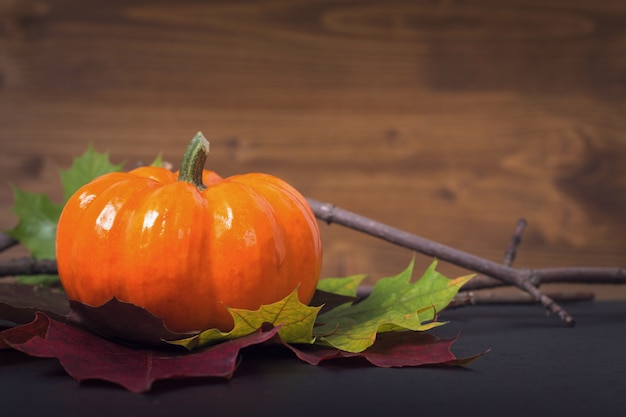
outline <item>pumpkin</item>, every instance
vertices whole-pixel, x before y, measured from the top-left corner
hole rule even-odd
[[[141,307],[160,318],[171,331],[188,332],[214,328],[227,331],[233,327],[233,321],[227,307],[253,310],[284,298],[296,289],[301,302],[308,304],[312,299],[320,274],[322,255],[320,232],[314,215],[305,198],[285,181],[269,174],[251,173],[222,178],[214,172],[203,169],[210,145],[199,132],[189,145],[178,173],[159,167],[141,167],[131,171],[106,174],[83,186],[66,202],[58,223],[56,244],[58,272],[68,298],[90,306],[99,306],[114,298]]]

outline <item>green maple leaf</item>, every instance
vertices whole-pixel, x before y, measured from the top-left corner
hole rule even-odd
[[[7,231],[9,235],[28,248],[33,257],[40,259],[55,259],[55,240],[57,223],[63,206],[52,202],[47,195],[25,192],[13,186],[13,189],[15,201],[13,211],[19,218],[18,224],[12,229]]]
[[[90,145],[88,150],[81,156],[74,159],[72,166],[67,170],[60,172],[65,198],[63,204],[57,204],[51,201],[47,195],[26,192],[12,186],[15,200],[13,211],[18,217],[18,224],[12,229],[5,232],[25,246],[34,258],[41,259],[56,259],[55,246],[57,224],[65,202],[78,188],[99,176],[109,172],[121,170],[121,165],[114,165],[110,163],[108,153],[98,153]],[[19,281],[26,284],[50,284],[58,281],[58,276],[53,275],[18,276]]]
[[[317,286],[317,289],[323,291],[334,294],[352,297],[356,297],[358,288],[361,282],[366,278],[366,274],[361,274],[339,278],[328,278],[320,279]]]
[[[278,302],[262,306],[257,310],[227,308],[234,320],[234,328],[228,332],[223,332],[217,329],[209,329],[189,338],[168,342],[170,343],[183,346],[191,350],[196,348],[203,347],[245,336],[254,333],[266,323],[281,327],[278,333],[285,343],[303,343],[310,344],[314,342],[312,335],[313,327],[318,313],[321,308],[308,306],[299,301],[296,289],[286,297]]]
[[[157,156],[150,165],[150,166],[159,167],[163,168],[165,164],[163,158],[162,153],[159,153]]]
[[[410,282],[413,271],[414,261],[402,272],[395,276],[380,279],[375,285],[370,295],[360,302],[343,304],[319,316],[313,334],[316,338],[316,343],[329,345],[344,351],[357,353],[363,351],[373,344],[378,333],[404,329],[416,331],[425,331],[446,323],[437,321],[437,313],[445,308],[463,285],[474,276],[470,275],[450,280],[435,270],[438,261],[434,260],[423,276],[415,282]]]
[[[25,192],[13,186],[13,191],[15,200],[13,211],[19,218],[18,224],[12,229],[5,232],[24,245],[35,259],[55,259],[55,240],[57,224],[63,205],[53,203],[47,195]],[[46,285],[58,282],[58,275],[39,275],[17,276],[19,283],[34,285]]]
[[[72,166],[67,171],[60,170],[60,175],[66,201],[81,187],[99,176],[112,172],[121,171],[123,164],[114,165],[110,161],[108,153],[100,153],[95,150],[91,144],[82,156],[74,158]]]

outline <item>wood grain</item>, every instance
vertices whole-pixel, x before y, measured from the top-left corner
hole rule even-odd
[[[0,0],[0,228],[13,227],[11,183],[27,190],[61,196],[57,168],[66,166],[91,143],[100,151],[109,151],[114,162],[150,161],[159,152],[177,166],[186,143],[200,129],[212,142],[209,166],[225,175],[253,171],[269,172],[287,179],[305,194],[493,260],[500,260],[519,217],[529,221],[515,265],[532,267],[585,265],[625,266],[626,256],[626,4],[620,1],[516,0],[460,2],[450,1],[154,1]],[[325,248],[324,276],[369,272],[371,280],[402,270],[413,254],[339,227],[322,225]],[[626,288],[597,288],[600,297],[626,297]],[[463,273],[455,267],[440,265],[445,274]],[[418,268],[424,268],[431,260],[418,255]]]

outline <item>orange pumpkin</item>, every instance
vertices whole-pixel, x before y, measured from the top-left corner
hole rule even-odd
[[[57,259],[59,276],[69,299],[93,306],[99,306],[113,298],[142,307],[162,319],[169,329],[180,332],[217,328],[226,331],[232,328],[233,320],[225,307],[254,309],[280,300],[297,288],[300,301],[309,304],[316,287],[321,269],[322,247],[317,222],[305,198],[289,184],[271,175],[254,173],[223,178],[203,168],[209,144],[199,132],[189,146],[178,174],[163,168],[142,167],[126,173],[105,174],[79,189],[64,206],[57,228]]]

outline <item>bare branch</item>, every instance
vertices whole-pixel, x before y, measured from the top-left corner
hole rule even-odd
[[[448,308],[458,307],[471,305],[490,304],[527,304],[536,303],[535,299],[527,293],[501,294],[492,292],[461,291],[457,295],[449,305]],[[556,301],[563,302],[569,302],[588,301],[593,300],[595,296],[593,292],[553,292],[545,294]]]
[[[312,199],[307,199],[317,218],[330,224],[335,223],[357,230],[382,239],[389,242],[439,259],[494,278],[515,286],[529,293],[549,311],[556,315],[567,325],[574,325],[574,318],[549,297],[542,293],[530,280],[533,271],[515,269],[430,240],[421,237],[348,211],[339,208],[331,204],[322,202]]]
[[[505,252],[504,261],[504,265],[508,266],[512,266],[516,256],[518,247],[521,242],[521,237],[523,232],[527,225],[526,219],[520,219],[517,225],[514,233],[511,239],[510,243]]]
[[[57,274],[57,267],[56,260],[52,260],[44,259],[38,260],[28,257],[24,257],[20,258],[14,259],[0,263],[0,277],[22,275]]]
[[[543,284],[566,284],[615,285],[626,284],[626,269],[619,267],[559,267],[555,268],[546,268],[526,270],[530,281],[535,286],[539,286]],[[483,275],[479,275],[474,278],[463,287],[465,290],[474,290],[494,288],[509,285],[508,283],[498,279]]]
[[[600,284],[626,284],[626,269],[619,267],[557,267],[553,268],[537,269],[530,272],[534,280],[538,285],[542,283],[556,283],[560,282],[575,283]]]

